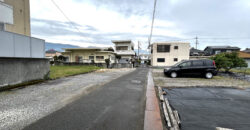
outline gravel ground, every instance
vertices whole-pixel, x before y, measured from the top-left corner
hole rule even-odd
[[[198,78],[172,78],[166,77],[163,73],[163,69],[152,69],[154,80],[155,84],[162,87],[174,87],[172,88],[183,87],[220,87],[239,88],[243,89],[244,88],[250,88],[250,82],[237,79],[229,78],[231,77],[216,76],[212,79]]]
[[[128,74],[136,69],[113,69],[111,70],[103,69],[92,73],[68,77],[55,80],[48,81],[40,84],[34,85],[29,86],[25,88],[2,92],[0,94],[0,130],[9,130],[7,129],[15,130],[19,130],[41,118],[63,107],[67,104],[79,98],[83,95],[91,91],[91,88],[104,84],[123,75]]]

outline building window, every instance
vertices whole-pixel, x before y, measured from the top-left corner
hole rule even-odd
[[[175,48],[177,51],[178,47],[179,46],[174,46],[174,50]]]
[[[157,52],[170,52],[170,45],[157,45]]]
[[[177,62],[178,60],[178,58],[174,58],[174,61]]]
[[[104,56],[96,56],[96,60],[104,60]]]
[[[89,56],[89,60],[94,60],[94,56]]]
[[[116,50],[128,50],[128,46],[118,46],[117,45]]]
[[[165,58],[157,58],[157,62],[165,62]]]

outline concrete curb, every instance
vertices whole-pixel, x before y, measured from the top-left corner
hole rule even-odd
[[[173,110],[172,109],[167,98],[163,96],[164,93],[162,92],[162,88],[158,86],[159,95],[158,95],[160,99],[162,106],[162,108],[167,127],[169,128],[167,129],[174,130],[180,130],[180,127],[179,127],[181,123],[178,112],[179,111]]]
[[[153,79],[151,69],[148,74],[147,88],[146,91],[146,106],[145,111],[144,126],[144,130],[163,130],[163,126],[162,121],[160,114],[160,110],[158,100],[156,96],[156,94]]]

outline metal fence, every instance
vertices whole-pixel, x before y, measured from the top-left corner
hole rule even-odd
[[[0,57],[14,57],[33,58],[45,58],[45,41],[40,39],[35,38],[22,35],[14,33],[4,31],[0,31]]]

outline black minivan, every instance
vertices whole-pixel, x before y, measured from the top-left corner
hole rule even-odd
[[[205,59],[201,59],[203,60],[187,60],[179,62],[173,66],[168,68],[165,68],[164,70],[164,74],[173,78],[176,78],[178,76],[197,76],[199,75],[209,79],[213,78],[214,75],[217,75],[217,71],[215,63],[213,60]]]

